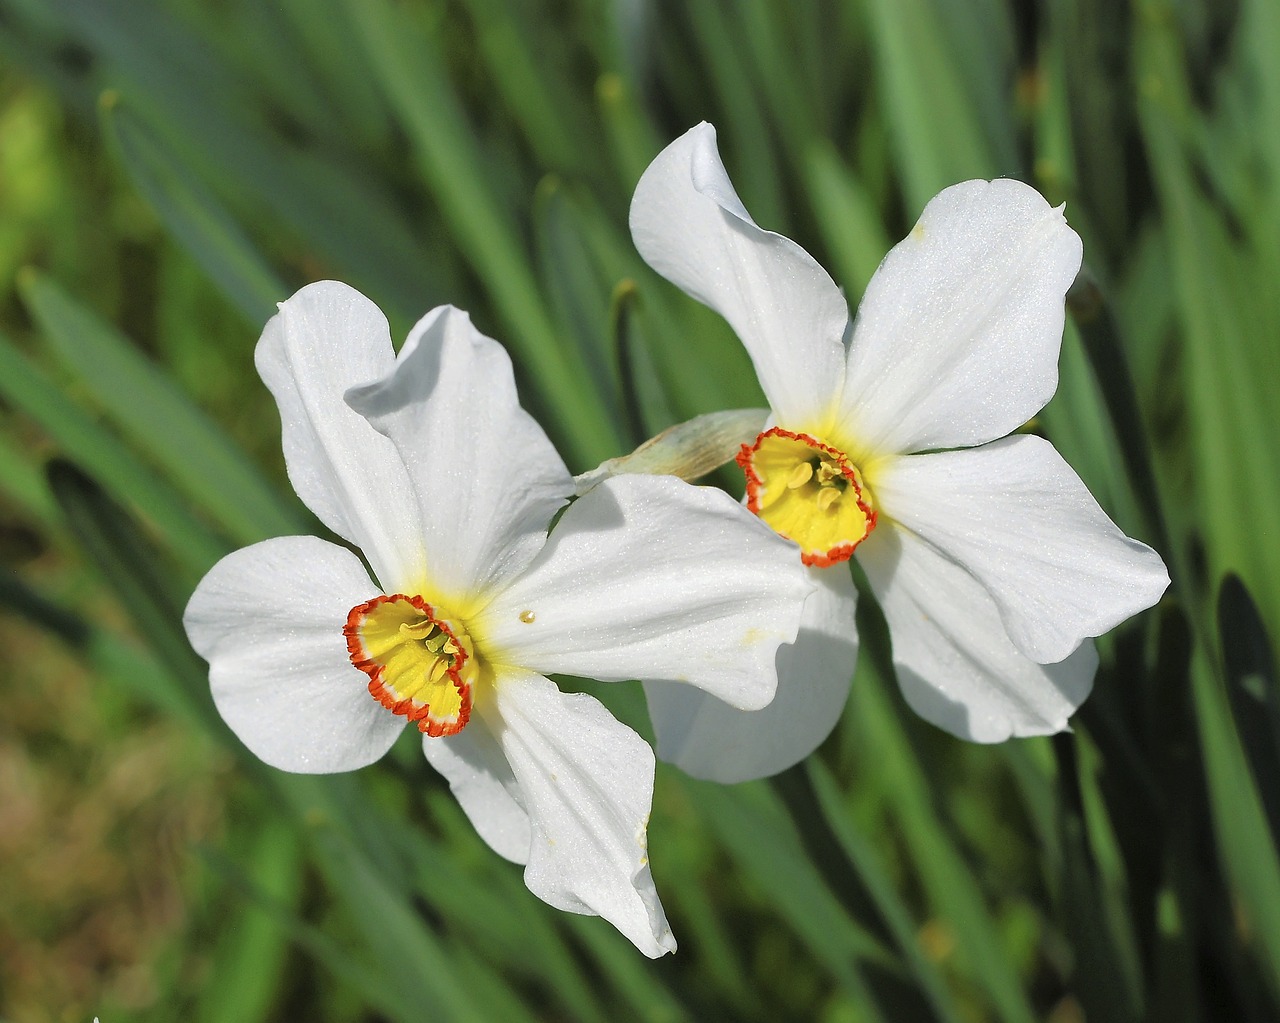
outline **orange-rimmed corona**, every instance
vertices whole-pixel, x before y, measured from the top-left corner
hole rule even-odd
[[[736,459],[746,475],[748,508],[778,533],[801,546],[803,563],[824,568],[849,559],[856,548],[875,529],[877,514],[859,470],[842,451],[811,436],[775,427],[759,435],[753,445],[743,445]]]
[[[455,620],[417,595],[394,594],[377,597],[350,609],[343,631],[352,664],[370,677],[369,692],[387,709],[416,723],[420,731],[433,737],[457,734],[467,724],[472,710],[473,689],[480,670],[470,638]]]

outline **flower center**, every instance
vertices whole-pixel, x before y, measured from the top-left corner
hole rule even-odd
[[[843,452],[807,435],[774,428],[759,435],[753,445],[744,445],[736,458],[746,474],[748,508],[781,535],[799,544],[805,564],[826,567],[849,559],[857,546],[875,527],[877,515],[857,468]]]
[[[350,610],[343,630],[352,664],[370,677],[369,692],[386,708],[417,723],[419,730],[433,737],[456,734],[467,724],[472,708],[472,690],[480,669],[470,639],[457,623],[418,596],[394,595],[377,597]]]

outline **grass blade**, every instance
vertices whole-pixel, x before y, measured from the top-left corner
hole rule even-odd
[[[167,484],[155,476],[122,442],[85,414],[70,398],[6,339],[0,335],[0,392],[13,406],[33,418],[66,453],[95,477],[104,480],[118,499],[132,502],[158,528],[170,550],[174,551],[191,582],[227,552],[224,544],[212,537]]]
[[[373,67],[413,142],[416,157],[461,248],[487,286],[508,330],[505,339],[531,378],[549,415],[543,419],[558,426],[557,439],[569,457],[592,466],[622,448],[621,436],[603,398],[592,389],[589,376],[558,337],[528,266],[529,260],[488,185],[487,166],[448,79],[442,74],[439,41],[405,19],[402,9],[353,2],[347,7],[357,26]]]
[[[276,304],[287,296],[290,290],[280,281],[225,209],[148,129],[115,92],[104,93],[100,105],[104,131],[135,187],[170,231],[242,313],[249,324],[257,328],[275,313]]]
[[[47,466],[49,485],[73,535],[119,597],[151,647],[179,685],[192,715],[217,735],[228,734],[214,707],[205,680],[207,675],[203,661],[192,651],[180,624],[185,588],[158,556],[130,515],[112,500],[96,482],[73,463],[56,459]]]
[[[1273,650],[1260,614],[1243,582],[1234,574],[1224,579],[1219,591],[1217,620],[1221,642],[1227,694],[1236,728],[1269,824],[1273,844],[1280,848],[1280,683],[1277,679]]]
[[[70,373],[74,374],[111,419],[201,507],[207,509],[237,543],[248,544],[271,536],[301,532],[306,526],[216,425],[187,399],[158,367],[149,362],[131,343],[47,279],[30,272],[22,280],[22,295],[53,351]]]

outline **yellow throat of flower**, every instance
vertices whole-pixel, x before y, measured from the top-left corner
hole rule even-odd
[[[457,622],[419,596],[394,595],[377,597],[351,609],[343,630],[352,664],[370,677],[368,691],[387,709],[414,722],[423,733],[434,737],[456,734],[467,724],[472,710],[473,687],[479,676],[479,666],[470,639]]]
[[[759,435],[753,445],[743,445],[736,459],[746,475],[748,508],[778,533],[801,546],[803,563],[824,568],[849,559],[858,545],[875,529],[877,515],[858,469],[843,452],[808,435],[774,428]]]

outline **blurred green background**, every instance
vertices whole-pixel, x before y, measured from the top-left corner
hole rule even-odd
[[[1280,5],[1273,0],[760,0],[647,3],[642,0],[281,0],[0,0],[0,927],[0,1021],[205,1022],[466,1020],[1179,1021],[1269,1021],[1280,1017],[1280,712],[1272,641],[1280,608],[1280,401]],[[262,767],[222,727],[177,619],[194,582],[223,552],[263,537],[315,529],[284,481],[275,408],[252,369],[252,346],[275,304],[305,282],[332,276],[357,286],[388,311],[396,337],[432,305],[454,302],[513,352],[523,396],[577,472],[696,412],[761,403],[746,356],[723,323],[647,271],[630,247],[625,211],[637,177],[661,146],[703,118],[717,123],[724,161],[757,222],[800,240],[856,300],[880,259],[938,189],[971,176],[1018,176],[1060,203],[1085,241],[1086,273],[1073,293],[1057,398],[1037,421],[1124,529],[1159,548],[1175,578],[1163,603],[1106,638],[1097,687],[1069,736],[971,747],[916,721],[896,694],[878,611],[862,601],[863,652],[847,714],[816,757],[772,782],[724,788],[696,783],[660,766],[650,836],[654,873],[682,948],[650,963],[605,923],[548,910],[476,836],[409,736],[383,763],[355,775],[300,779]],[[617,686],[610,705],[644,730],[642,699]]]

